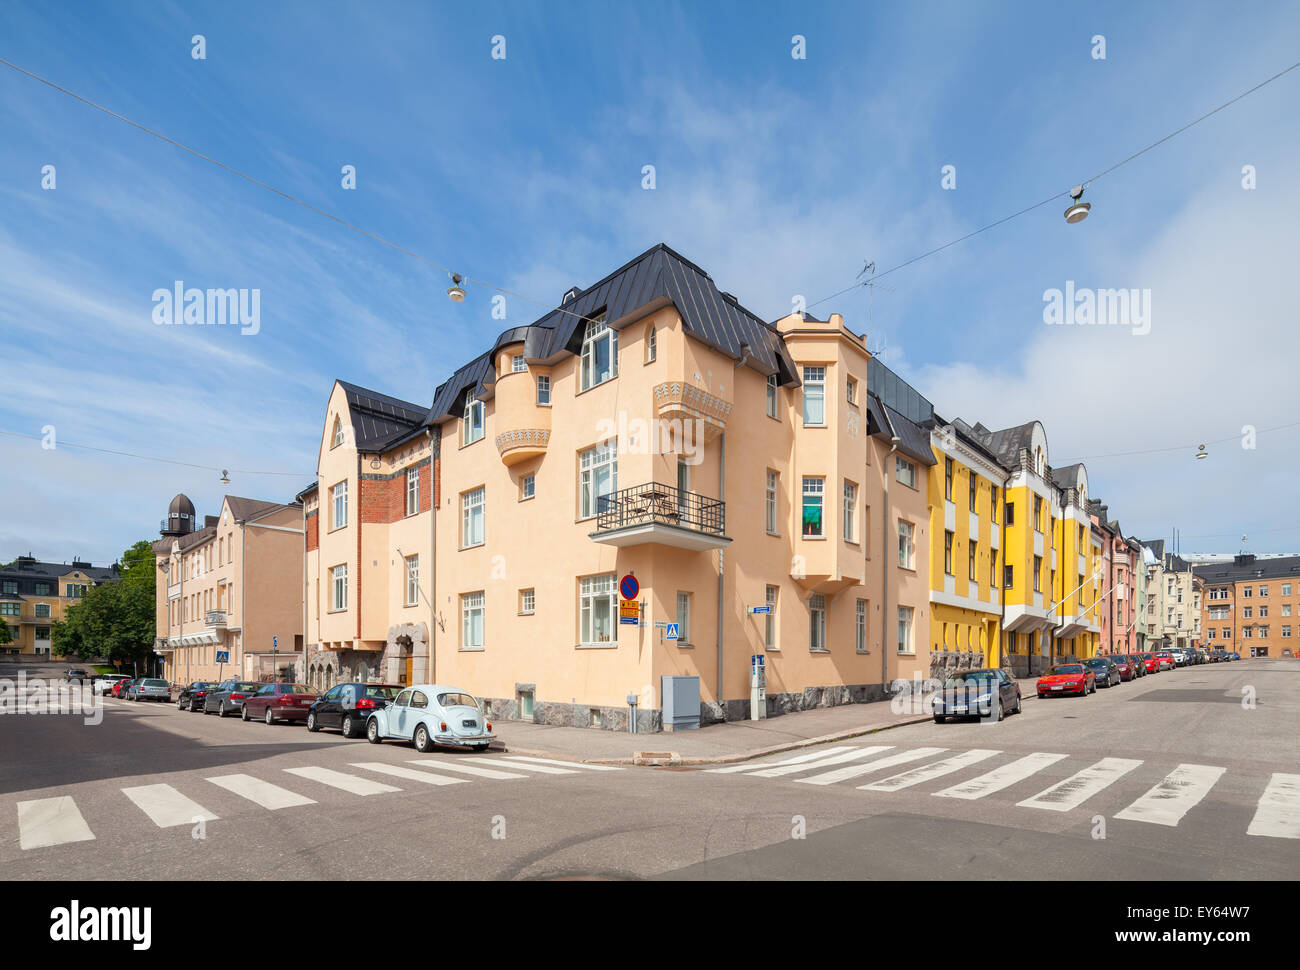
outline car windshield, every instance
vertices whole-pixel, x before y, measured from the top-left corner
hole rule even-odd
[[[290,683],[283,683],[278,685],[282,693],[292,693],[296,694],[301,693],[311,693],[311,689],[306,684]]]
[[[260,689],[262,685],[257,683],[241,683],[232,685],[232,690],[243,692],[254,692]]]
[[[1076,664],[1069,664],[1067,665],[1059,665],[1051,668],[1048,672],[1050,674],[1078,674],[1083,672],[1082,665]]]
[[[463,706],[477,709],[477,702],[472,696],[462,692],[446,692],[438,695],[438,703],[444,707]]]
[[[948,677],[943,684],[944,688],[961,686],[965,684],[982,686],[990,683],[995,680],[995,675],[992,671],[984,670],[982,671],[971,671],[954,674]]]
[[[143,684],[147,686],[158,687],[164,687],[168,686],[168,682],[166,680],[158,679],[148,679],[143,681]]]
[[[369,699],[375,699],[392,700],[398,692],[399,688],[386,685],[366,685],[365,697]]]

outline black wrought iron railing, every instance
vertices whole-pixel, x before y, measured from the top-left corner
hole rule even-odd
[[[725,505],[723,501],[668,485],[651,482],[597,497],[597,531],[609,531],[637,525],[656,523],[670,525],[702,533],[723,535],[725,523]]]

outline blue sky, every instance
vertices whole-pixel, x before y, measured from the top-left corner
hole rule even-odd
[[[1230,16],[1220,4],[398,3],[8,4],[0,8],[0,56],[446,266],[552,304],[570,284],[588,285],[659,240],[676,248],[768,320],[850,285],[868,258],[883,270],[1090,177],[1295,61],[1300,5],[1259,3]],[[135,539],[152,536],[171,496],[182,490],[212,514],[223,493],[286,500],[312,479],[325,399],[336,376],[426,404],[435,386],[507,327],[533,321],[544,307],[511,297],[506,322],[491,319],[490,291],[472,287],[464,305],[447,301],[445,272],[370,241],[0,65],[0,330],[4,331],[0,429],[38,435],[51,424],[61,441],[243,470],[226,489],[212,472],[0,437],[0,560],[29,550],[44,558],[110,560]],[[1063,199],[885,278],[868,320],[861,290],[815,307],[839,313],[947,415],[996,427],[1043,419],[1054,465],[1117,452],[1191,446],[1137,457],[1087,459],[1092,486],[1127,532],[1157,539],[1180,527],[1186,551],[1236,551],[1300,551],[1300,513],[1292,510],[1300,428],[1212,445],[1210,461],[1191,460],[1196,445],[1300,420],[1294,269],[1300,147],[1300,69],[1088,187],[1089,220],[1067,226]],[[151,293],[178,280],[189,286],[261,289],[261,331],[155,326]],[[1080,287],[1151,289],[1152,329],[1045,326],[1042,293],[1070,280]],[[357,166],[357,190],[340,187],[342,165]],[[941,189],[941,166],[956,165],[957,189]],[[40,188],[44,165],[56,166],[57,189]],[[207,59],[191,58],[192,35],[205,36]],[[806,37],[806,60],[790,57],[794,34]],[[1257,188],[1242,189],[1242,166],[1256,166]],[[495,34],[506,37],[506,59],[490,58]],[[645,164],[656,166],[655,190],[640,187]],[[1092,58],[1093,35],[1106,36],[1106,59]]]

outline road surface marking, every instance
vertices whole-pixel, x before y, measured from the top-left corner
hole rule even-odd
[[[811,753],[807,753],[783,760],[774,762],[748,763],[704,770],[711,773],[728,773],[745,772],[774,767],[797,764],[818,760],[830,754],[855,750],[849,747],[836,747]]]
[[[616,766],[581,763],[541,758],[519,755],[509,755],[494,760],[500,762],[526,762],[560,766],[593,771],[616,771],[624,769]]]
[[[984,749],[973,749],[943,760],[907,771],[863,786],[858,786],[859,790],[882,791],[893,791],[905,788],[952,773],[1000,753],[998,750]]]
[[[859,760],[884,751],[891,750],[893,746],[885,745],[877,745],[849,751],[812,761],[799,764],[779,766],[753,772],[749,777],[778,777],[806,770],[811,770],[851,761]]]
[[[1256,812],[1247,830],[1248,835],[1295,839],[1300,838],[1300,774],[1273,773],[1269,783],[1259,801]]]
[[[17,807],[21,849],[26,850],[75,842],[94,840],[96,837],[89,828],[71,796],[59,797],[18,802]]]
[[[869,763],[865,765],[852,765],[805,778],[793,779],[800,783],[816,785],[828,785],[859,776],[884,768],[917,760],[946,752],[946,748],[921,748],[911,751],[900,752]]]
[[[451,778],[400,766],[377,762],[368,762],[364,763],[351,763],[352,767],[365,769],[390,776],[415,780],[428,784],[441,786],[466,783],[466,779],[456,778]]]
[[[1143,761],[1117,758],[1106,758],[1036,795],[1017,803],[1018,806],[1062,812],[1076,808],[1089,798],[1108,787],[1124,775],[1141,765]]]
[[[565,774],[574,773],[573,769],[556,767],[552,767],[550,763],[539,764],[502,758],[494,758],[491,763],[503,765],[508,768],[517,769],[524,771],[533,771],[545,774]]]
[[[1189,764],[1180,764],[1158,784],[1131,805],[1114,815],[1116,819],[1139,821],[1168,826],[1177,826],[1185,814],[1199,803],[1225,773],[1226,768]]]
[[[206,780],[250,801],[264,808],[274,810],[311,804],[316,804],[315,800],[246,774],[234,774],[223,776],[211,777]]]
[[[168,784],[155,784],[121,789],[123,793],[159,827],[169,827],[192,825],[199,821],[214,821],[219,818]]]
[[[358,776],[323,768],[306,767],[284,769],[286,772],[355,794],[363,796],[391,792],[397,792],[401,789]]]
[[[999,767],[985,774],[946,789],[933,793],[937,796],[973,800],[1001,790],[1028,778],[1042,769],[1067,757],[1065,754],[1043,753],[1036,752]]]
[[[416,759],[407,763],[438,770],[450,770],[493,779],[512,779],[527,778],[527,775],[488,768],[478,764],[462,764],[453,761],[429,759]]]

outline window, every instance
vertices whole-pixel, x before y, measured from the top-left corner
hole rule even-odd
[[[691,594],[679,591],[676,596],[677,608],[676,621],[679,628],[679,634],[678,645],[690,643]]]
[[[16,602],[5,602],[0,604],[0,616],[20,616],[20,604]]]
[[[521,478],[520,483],[520,492],[521,500],[532,499],[535,495],[535,474],[529,474]]]
[[[1015,508],[1014,503],[1007,502],[1006,507],[1005,524],[1008,526],[1014,525],[1014,510]]]
[[[616,492],[618,488],[617,479],[617,442],[612,440],[580,452],[580,518],[590,518],[599,512],[599,498]]]
[[[823,520],[824,479],[819,477],[804,477],[802,481],[802,536],[807,537],[820,537],[824,535]]]
[[[914,569],[914,525],[906,520],[899,519],[897,524],[898,536],[898,544],[897,557],[899,567]]]
[[[18,595],[18,585],[17,581],[3,581],[2,589],[4,594]]]
[[[1292,595],[1291,590],[1291,583],[1282,583],[1281,586],[1281,596],[1288,597]]]
[[[347,609],[347,564],[340,564],[332,568],[332,610],[338,611]]]
[[[1269,588],[1267,584],[1263,584],[1259,586],[1259,597],[1265,597],[1269,595],[1268,590]]]
[[[976,566],[977,562],[977,543],[972,541],[968,543],[968,578],[973,583],[977,582]]]
[[[846,399],[849,404],[856,405],[857,401],[856,395],[858,383],[856,379],[849,377],[846,383]]]
[[[897,652],[901,654],[914,654],[913,635],[913,618],[914,608],[899,606],[897,610]]]
[[[408,469],[406,475],[406,512],[408,516],[416,514],[419,508],[419,467]]]
[[[866,653],[866,600],[857,598],[855,606],[855,644],[856,652],[862,654]]]
[[[953,460],[950,458],[945,458],[945,500],[952,501],[953,471]]]
[[[808,598],[810,623],[809,628],[809,651],[826,651],[826,600],[823,594],[813,593]]]
[[[968,488],[969,510],[974,514],[977,510],[978,477],[972,470],[968,475]]]
[[[1034,556],[1034,565],[1033,588],[1035,593],[1041,593],[1041,582],[1042,560],[1042,556]]]
[[[406,570],[406,606],[417,606],[419,594],[419,558],[417,554],[405,558]]]
[[[462,493],[462,549],[482,545],[485,540],[484,532],[485,516],[485,487]]]
[[[348,523],[348,482],[345,480],[332,487],[331,492],[333,508],[333,514],[332,529],[339,529],[345,527]]]
[[[1253,608],[1248,606],[1242,609],[1242,617],[1248,619],[1253,617]]]
[[[1041,511],[1042,507],[1042,500],[1040,496],[1034,496],[1033,503],[1033,512],[1034,530],[1039,533],[1043,532]]]
[[[34,608],[34,614],[36,618],[50,618],[51,613],[49,604],[37,603]]]
[[[617,643],[617,618],[615,573],[610,573],[582,577],[579,582],[580,608],[580,627],[579,636],[580,644],[586,646]]]
[[[533,615],[535,612],[535,588],[526,588],[519,591],[519,611],[521,615]]]
[[[466,398],[463,414],[462,429],[462,444],[467,446],[484,438],[484,404],[471,393]]]
[[[617,335],[607,325],[603,315],[597,319],[587,322],[581,349],[581,390],[585,391],[601,384],[617,376]]]
[[[1258,609],[1258,618],[1266,618],[1268,615],[1268,605],[1261,605]]]
[[[38,626],[34,628],[34,639],[38,641],[47,640],[51,639],[51,627],[47,626]]]
[[[846,481],[844,485],[843,498],[843,539],[848,542],[855,542],[857,538],[856,531],[856,516],[857,488],[856,484]]]
[[[953,552],[954,536],[953,532],[945,530],[944,537],[944,571],[946,575],[953,575]]]
[[[999,503],[998,492],[996,486],[990,485],[990,522],[996,525],[998,521],[996,512]]]
[[[1215,640],[1215,628],[1207,628],[1207,640]]]
[[[461,595],[462,629],[461,650],[481,650],[484,646],[484,626],[485,612],[484,603],[485,593],[480,591]]]
[[[646,350],[646,356],[645,360],[646,364],[654,362],[657,358],[657,330],[652,324],[647,329]]]
[[[550,406],[551,402],[551,379],[549,375],[539,375],[536,380],[537,394],[537,404],[540,406]]]
[[[776,374],[770,374],[766,380],[766,413],[770,418],[778,419],[778,387]]]
[[[1258,629],[1260,630],[1258,634],[1260,638],[1267,638],[1269,635],[1269,625],[1263,623]]]
[[[1242,593],[1244,598],[1252,598],[1253,594],[1253,587],[1249,586],[1244,586]],[[1172,580],[1170,580],[1171,587],[1172,589]]]
[[[1241,634],[1242,638],[1246,639],[1253,638],[1253,628],[1249,626],[1246,626],[1242,628]]]
[[[824,426],[826,417],[825,408],[825,367],[804,367],[803,372],[804,379],[803,396],[803,422],[806,427]]]
[[[774,470],[768,469],[766,473],[765,498],[765,517],[766,531],[773,535],[777,534],[777,519],[778,475]]]
[[[915,488],[916,486],[916,468],[915,464],[901,457],[896,456],[896,480],[902,484]]]
[[[518,354],[512,356],[512,373],[526,372],[527,366],[524,355]]]
[[[989,588],[991,592],[997,588],[997,549],[992,549],[990,556]]]
[[[333,427],[333,436],[331,448],[337,447],[343,444],[345,440],[345,430],[341,423],[340,417],[336,416]]]
[[[776,640],[776,633],[777,627],[776,618],[778,587],[768,584],[765,589],[765,603],[768,608],[768,612],[765,617],[765,635],[764,639],[765,649],[770,651],[779,649]]]
[[[1293,614],[1291,612],[1292,606],[1288,603],[1284,603],[1281,607],[1281,615],[1284,617],[1289,617]]]
[[[690,492],[690,466],[685,459],[679,456],[677,462],[677,487],[682,492]]]
[[[1281,625],[1281,638],[1291,638],[1291,625]]]

